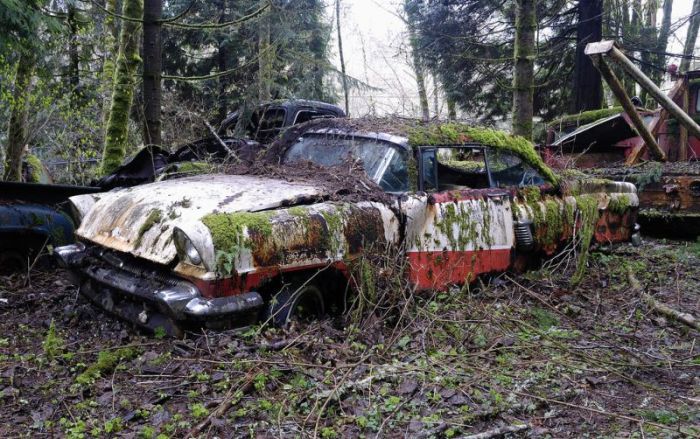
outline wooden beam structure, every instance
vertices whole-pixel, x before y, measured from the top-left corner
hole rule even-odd
[[[660,147],[650,132],[645,125],[630,98],[625,91],[624,87],[615,74],[605,61],[601,54],[592,54],[588,53],[589,44],[586,49],[586,53],[591,57],[593,63],[600,72],[602,77],[608,84],[632,122],[636,130],[652,153],[659,161],[666,161],[666,155]],[[628,157],[628,164],[632,164],[638,161],[643,152],[643,148],[633,150],[635,151]]]

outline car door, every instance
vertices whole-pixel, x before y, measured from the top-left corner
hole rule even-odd
[[[420,289],[446,289],[449,285],[469,283],[481,274],[507,270],[511,263],[514,244],[513,219],[509,191],[492,187],[482,148],[418,148],[419,192],[406,198],[402,203],[402,210],[406,219],[406,254],[410,266],[409,279]]]

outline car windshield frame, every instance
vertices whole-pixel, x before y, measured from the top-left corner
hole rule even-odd
[[[381,147],[386,150],[391,150],[396,152],[390,156],[385,153],[378,162],[380,164],[371,176],[363,164],[363,168],[368,178],[380,186],[386,193],[395,194],[400,194],[410,192],[412,184],[410,180],[410,160],[412,160],[410,149],[404,145],[378,135],[361,134],[329,131],[330,132],[308,132],[301,136],[285,151],[281,161],[282,164],[293,163],[288,161],[290,153],[293,151],[295,146],[301,143],[306,139],[311,139],[322,142],[347,141],[362,141],[372,143],[377,147]],[[402,186],[400,190],[392,190],[382,187],[381,183],[386,176],[387,170],[391,168],[392,161],[397,158],[404,161],[404,165],[405,179],[400,176],[394,177],[399,181]],[[327,167],[332,165],[320,163],[308,157],[300,158],[320,166]],[[362,158],[352,153],[353,160],[358,160],[362,163]]]

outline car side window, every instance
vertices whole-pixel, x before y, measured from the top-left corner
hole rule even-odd
[[[305,109],[297,111],[294,119],[293,124],[294,125],[306,122],[317,119],[330,118],[336,117],[336,115],[330,112],[321,110],[313,109]]]
[[[255,112],[247,129],[251,135],[252,138],[260,142],[264,143],[272,139],[277,136],[284,125],[286,110],[283,108],[268,108],[261,116],[258,111]]]
[[[486,155],[493,186],[498,187],[506,187],[515,186],[520,187],[532,185],[542,185],[547,182],[540,174],[540,173],[518,156],[509,152],[490,148],[486,148]]]
[[[470,146],[456,147],[421,148],[419,162],[421,179],[419,187],[427,191],[431,190],[444,191],[463,189],[474,189],[491,187],[484,154],[483,148]]]

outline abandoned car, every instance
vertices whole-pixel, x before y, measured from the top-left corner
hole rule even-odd
[[[313,120],[345,117],[345,113],[337,106],[318,101],[304,100],[283,100],[261,104],[253,110],[245,127],[238,127],[243,110],[232,112],[221,123],[217,133],[177,147],[172,152],[154,145],[145,147],[122,165],[93,184],[105,190],[142,184],[173,176],[183,176],[204,169],[212,168],[204,163],[193,164],[192,162],[220,163],[237,159],[252,160],[258,152],[275,139],[284,129]]]
[[[70,268],[82,294],[107,311],[151,330],[161,327],[172,335],[181,335],[187,327],[244,325],[265,315],[281,326],[297,313],[318,314],[344,298],[355,260],[374,250],[393,248],[407,263],[407,276],[416,289],[442,289],[474,280],[479,275],[521,267],[532,257],[550,255],[575,237],[586,252],[592,240],[605,243],[628,240],[635,231],[637,195],[633,184],[600,180],[562,180],[541,161],[530,142],[497,131],[452,124],[417,126],[399,132],[358,126],[357,122],[339,119],[328,123],[312,123],[291,129],[267,151],[277,170],[256,175],[244,172],[196,176],[107,192],[97,198],[87,195],[70,198],[81,219],[77,243],[56,249],[62,264]],[[364,196],[332,189],[335,181],[350,179]],[[284,169],[307,170],[305,178]]]
[[[23,183],[0,182],[0,273],[25,272],[38,255],[47,253],[47,248],[73,243],[73,230],[79,223],[73,223],[68,216],[67,197],[79,194],[95,193],[121,187],[128,187],[151,182],[161,179],[178,178],[212,169],[212,165],[234,160],[234,156],[242,160],[251,160],[264,148],[263,144],[272,140],[285,128],[311,120],[345,117],[344,112],[337,106],[317,101],[303,100],[286,100],[266,103],[256,107],[242,133],[236,132],[236,126],[241,118],[242,111],[233,112],[221,122],[218,133],[177,147],[173,152],[153,145],[144,148],[111,173],[87,186],[55,185],[47,169],[35,155],[27,154],[22,166]]]

